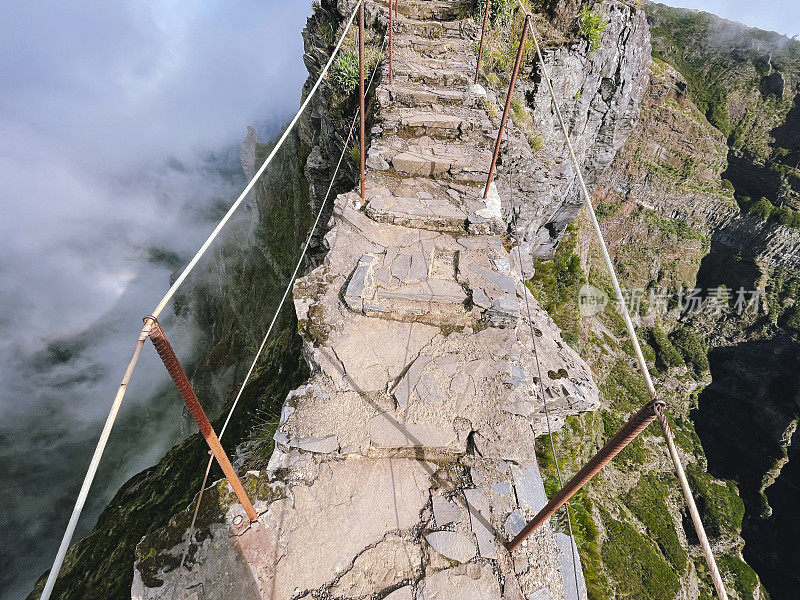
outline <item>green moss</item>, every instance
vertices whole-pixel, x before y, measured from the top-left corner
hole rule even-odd
[[[683,326],[679,326],[669,334],[669,339],[673,346],[682,356],[686,364],[690,366],[695,375],[701,376],[709,371],[708,350],[701,336],[693,329]]]
[[[638,409],[650,400],[648,391],[640,373],[624,358],[618,357],[614,362],[611,368],[599,386],[602,396],[614,410],[622,412],[631,412]]]
[[[604,566],[614,582],[615,593],[614,597],[619,598],[658,600],[673,600],[680,587],[678,577],[668,563],[659,556],[651,541],[628,523],[616,520],[602,510],[604,524],[608,538],[602,545],[602,555]]]
[[[661,231],[679,241],[696,240],[705,241],[707,236],[683,220],[674,219],[663,216],[657,212],[641,207],[636,207],[637,214],[643,217],[647,223],[655,227]]]
[[[602,222],[613,217],[618,213],[622,203],[614,203],[600,202],[594,210],[597,217],[600,222]]]
[[[728,553],[717,557],[718,566],[727,582],[733,582],[733,587],[738,594],[739,598],[746,599],[754,598],[754,594],[760,586],[758,577],[754,570],[735,553]]]
[[[772,213],[773,207],[772,203],[766,198],[763,197],[751,205],[748,212],[764,220],[768,219]]]
[[[684,572],[688,559],[688,554],[682,545],[676,530],[675,524],[663,499],[670,497],[675,478],[669,478],[673,485],[669,485],[666,474],[648,473],[641,477],[638,483],[626,496],[626,504],[645,527],[649,536],[657,545],[663,555],[667,559],[677,572]]]
[[[738,536],[741,529],[745,510],[743,502],[738,493],[736,486],[731,482],[720,483],[696,464],[690,464],[687,469],[687,475],[690,485],[696,497],[697,504],[708,535],[713,538]]]
[[[683,356],[673,345],[666,334],[657,325],[650,330],[657,354],[657,361],[663,366],[667,368],[684,366],[685,362]]]

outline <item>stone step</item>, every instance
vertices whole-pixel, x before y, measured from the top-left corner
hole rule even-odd
[[[397,36],[394,42],[394,50],[398,56],[411,56],[416,55],[421,57],[451,59],[456,65],[471,61],[471,54],[470,43],[465,40],[452,38],[444,41],[406,34]]]
[[[442,40],[448,38],[462,38],[461,29],[461,23],[457,21],[414,20],[410,19],[401,18],[396,21],[397,25],[397,32],[401,35],[405,33],[433,40]]]
[[[497,326],[505,326],[515,323],[519,313],[514,280],[510,274],[508,254],[493,235],[489,242],[474,238],[461,238],[456,245],[444,237],[402,247],[388,247],[385,252],[373,252],[362,255],[350,278],[343,295],[344,302],[351,310],[372,317],[403,322],[418,322],[436,326],[472,327],[481,322]]]
[[[394,74],[395,80],[401,83],[419,84],[431,87],[449,89],[457,88],[464,90],[472,83],[472,78],[468,73],[447,68],[441,69],[427,67],[423,65],[418,65],[400,62],[394,66]]]
[[[468,211],[459,201],[458,193],[451,197],[445,194],[434,195],[428,192],[418,192],[412,187],[407,195],[396,196],[386,188],[379,193],[369,195],[365,211],[370,218],[379,222],[420,229],[462,234],[467,231]]]
[[[473,144],[461,144],[444,140],[434,140],[426,136],[415,140],[397,137],[388,137],[373,143],[371,151],[377,153],[394,173],[402,177],[430,177],[456,183],[471,185],[482,185],[486,179],[491,158],[491,151],[488,147],[483,151],[478,150]]]
[[[500,203],[495,186],[491,186],[487,200],[483,199],[483,186],[457,184],[451,180],[440,180],[416,177],[401,178],[383,171],[370,170],[367,175],[367,188],[365,212],[373,221],[424,230],[450,233],[499,234],[506,230],[500,211]]]
[[[456,0],[452,1],[444,0],[407,1],[399,0],[392,4],[396,6],[397,14],[410,19],[421,20],[453,21],[462,19],[470,15],[471,9],[471,2],[467,0]],[[388,0],[378,0],[378,4],[384,7],[388,8]]]
[[[479,98],[464,91],[440,89],[426,89],[420,86],[406,85],[396,83],[391,86],[384,86],[378,92],[380,100],[383,105],[394,103],[404,107],[414,108],[423,107],[436,107],[440,108],[454,106],[462,106],[470,108],[476,108],[482,106]]]
[[[391,134],[395,133],[401,137],[418,138],[424,136],[428,136],[435,139],[447,140],[464,139],[471,131],[481,128],[482,124],[489,130],[490,124],[486,115],[475,110],[463,109],[459,110],[451,109],[455,114],[445,114],[438,112],[410,109],[397,109],[387,113],[391,117],[381,122],[384,134]]]

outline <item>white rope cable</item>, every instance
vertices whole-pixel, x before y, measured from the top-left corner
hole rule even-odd
[[[572,161],[586,206],[610,276],[630,340],[634,348],[637,360],[651,398],[655,401],[657,394],[634,327],[609,253],[576,155],[570,139],[568,130],[556,97],[548,71],[542,55],[537,35],[531,18],[529,25],[542,73]],[[727,600],[728,596],[711,547],[709,543],[680,459],[664,416],[662,430],[679,483],[690,513],[708,565],[714,587],[721,600]],[[521,0],[517,0],[524,13],[529,14]]]
[[[49,600],[80,517],[117,416],[129,382],[150,329],[149,319],[142,329],[133,355],[126,369],[80,489],[70,518],[40,598],[42,600]],[[360,0],[356,5],[335,48],[313,87],[275,146],[265,161],[231,207],[158,304],[151,314],[157,318],[191,271],[254,186],[282,145],[317,91],[333,62],[358,11],[359,7],[364,0]]]
[[[571,142],[566,124],[556,98],[555,92],[543,57],[537,35],[531,18],[529,22],[529,29],[531,33],[539,62],[559,124],[573,164],[582,194],[607,267],[626,327],[627,331],[635,350],[635,354],[651,398],[655,399],[656,393],[654,385],[640,346],[621,288],[616,275],[614,266],[592,205],[591,197],[585,182],[580,165]],[[518,0],[519,5],[525,14],[530,14],[520,0]]]
[[[548,400],[545,392],[536,339],[528,297],[529,290],[523,289],[527,316],[533,348],[540,393],[544,408],[549,440],[554,459],[559,485],[562,489],[564,484],[557,451],[555,445],[548,404]],[[580,588],[576,552],[577,546],[574,539],[571,511],[569,503],[565,503],[564,507],[566,512],[568,528],[570,538],[571,556],[577,597],[580,598]],[[510,187],[511,213],[515,236],[517,240],[517,251],[520,268],[522,270],[522,259],[516,215],[513,204],[513,173]]]
[[[353,119],[339,158],[325,195],[315,220],[309,232],[302,251],[282,297],[276,309],[271,322],[243,381],[219,434],[219,439],[221,440],[246,386],[263,351],[282,308],[293,285],[323,213],[350,142],[359,114],[358,108]],[[179,566],[183,566],[188,553],[204,491],[214,458],[211,456],[208,462],[195,506],[188,536]],[[367,88],[371,87],[378,68],[374,68],[371,74]],[[386,33],[384,33],[381,50],[385,49]]]

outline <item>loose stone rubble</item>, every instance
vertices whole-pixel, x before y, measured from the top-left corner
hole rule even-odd
[[[567,415],[596,408],[599,396],[586,365],[561,339],[557,328],[525,288],[518,265],[500,235],[502,199],[493,188],[487,202],[482,199],[495,131],[470,88],[475,59],[461,19],[469,3],[438,0],[399,4],[394,86],[385,75],[379,89],[364,204],[355,192],[338,196],[325,240],[329,250],[323,263],[294,284],[294,303],[312,377],[286,399],[267,472],[272,499],[255,498],[260,521],[240,529],[242,507],[233,503],[221,519],[196,533],[186,567],[176,569],[183,545],[170,548],[144,572],[141,560],[135,571],[132,598],[210,599],[227,597],[284,599],[317,598],[387,598],[393,600],[577,599],[569,546],[546,524],[511,556],[503,546],[547,500],[533,451],[536,437],[546,432],[544,401],[548,402],[552,426],[559,427]],[[542,382],[535,366],[532,334],[536,339]]]

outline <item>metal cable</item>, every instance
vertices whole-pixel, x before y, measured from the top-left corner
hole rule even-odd
[[[98,467],[117,416],[129,382],[150,329],[150,321],[146,321],[141,331],[132,357],[129,361],[80,489],[72,513],[41,595],[41,600],[49,600],[68,549],[75,531]],[[151,314],[157,318],[188,275],[254,186],[286,139],[315,94],[333,62],[357,13],[359,7],[364,0],[359,0],[348,20],[344,31],[315,84],[270,154],[240,195],[159,303]]]
[[[596,216],[580,165],[571,142],[566,124],[556,98],[555,92],[543,57],[537,35],[533,23],[528,21],[538,59],[561,130],[570,155],[589,216],[604,258],[628,333],[635,352],[636,358],[652,400],[656,400],[657,394],[623,295],[616,274],[614,266],[606,245],[603,234]],[[661,421],[664,437],[686,502],[699,538],[703,540],[706,536],[702,521],[698,512],[678,454],[668,429],[663,427],[666,422],[665,416]],[[710,546],[706,543],[702,548],[711,573],[717,575],[712,578],[718,596],[723,600],[727,600],[727,594]],[[521,0],[517,0],[523,12],[528,13]]]
[[[296,277],[302,264],[328,200],[338,173],[348,148],[359,114],[358,110],[353,119],[339,159],[315,220],[309,232],[302,251],[282,297],[276,309],[271,322],[243,381],[219,434],[219,439],[221,440],[246,386],[263,351],[282,308],[294,283]],[[208,462],[193,514],[186,543],[179,566],[183,567],[188,553],[204,491],[213,461],[213,455]],[[367,88],[371,87],[378,68],[374,68],[371,74]],[[382,53],[386,43],[386,32],[384,32],[381,48]]]

